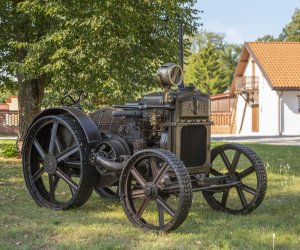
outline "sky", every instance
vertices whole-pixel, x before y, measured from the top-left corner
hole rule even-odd
[[[232,43],[238,43],[240,44],[249,41],[254,41],[258,38],[268,34],[273,35],[276,37],[281,33],[284,26],[289,23],[296,8],[300,8],[300,0],[198,0],[196,6],[197,9],[205,11],[201,15],[200,13],[201,22],[206,30],[225,34],[225,41]]]

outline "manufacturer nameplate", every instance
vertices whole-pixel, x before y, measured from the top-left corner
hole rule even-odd
[[[208,105],[205,103],[198,101],[200,100],[195,99],[194,100],[186,101],[187,102],[182,102],[182,109],[181,116],[183,117],[187,117],[204,116],[208,116]]]

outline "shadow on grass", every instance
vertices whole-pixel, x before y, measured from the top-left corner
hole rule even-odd
[[[63,249],[67,248],[118,249],[196,249],[201,248],[254,249],[271,249],[274,242],[275,248],[297,249],[299,243],[300,228],[299,224],[300,198],[300,171],[296,167],[299,161],[297,153],[289,148],[283,153],[283,149],[272,151],[274,146],[266,148],[255,145],[253,149],[258,150],[264,161],[269,163],[269,185],[266,197],[261,206],[251,214],[243,216],[233,216],[214,211],[209,207],[199,193],[194,193],[193,205],[189,215],[185,222],[174,232],[167,234],[146,233],[133,227],[127,219],[123,211],[121,204],[103,199],[94,194],[84,206],[75,210],[55,211],[38,207],[31,198],[24,184],[20,162],[15,160],[1,160],[0,167],[0,225],[3,230],[0,231],[0,247],[15,248],[15,247],[30,248]],[[290,168],[285,172],[279,167],[289,163]],[[276,160],[274,155],[279,156]]]

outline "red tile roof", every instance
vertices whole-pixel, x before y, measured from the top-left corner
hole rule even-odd
[[[264,74],[267,80],[270,82],[274,89],[300,89],[300,42],[250,42],[245,44],[245,49],[249,52]],[[248,55],[245,52],[244,55]]]
[[[7,104],[1,103],[0,106],[0,110],[9,110],[9,105]]]

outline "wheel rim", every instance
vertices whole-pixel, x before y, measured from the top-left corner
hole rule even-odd
[[[172,164],[162,157],[154,153],[144,153],[142,156],[138,157],[127,166],[122,173],[120,184],[121,190],[120,190],[122,202],[129,220],[136,226],[140,227],[146,230],[163,231],[168,231],[173,230],[179,226],[184,220],[187,215],[188,211],[183,211],[184,196],[186,192],[180,189],[180,185],[184,186],[181,177],[178,176],[178,171],[174,169]],[[178,218],[182,212],[184,219],[181,218],[179,223]],[[189,197],[191,200],[191,193],[189,193]],[[187,207],[189,211],[189,205]]]
[[[95,190],[97,194],[101,197],[108,199],[118,201],[116,200],[120,200],[119,192],[119,188],[118,184],[114,184],[116,185],[106,186],[108,187],[99,188],[96,186],[95,185]]]
[[[40,205],[58,209],[62,209],[68,206],[76,197],[81,183],[82,171],[82,156],[79,143],[72,129],[66,123],[59,119],[52,118],[38,123],[33,128],[28,135],[29,140],[27,140],[25,156],[25,169],[24,173],[26,182],[33,197]]]
[[[220,209],[230,213],[239,213],[250,212],[251,208],[253,211],[261,202],[265,194],[266,187],[261,187],[261,182],[266,178],[262,164],[253,151],[244,147],[237,147],[234,145],[229,146],[220,147],[220,148],[212,154],[212,166],[210,170],[210,176],[216,176],[225,175],[225,182],[238,181],[241,183],[233,187],[229,187],[217,190],[212,190],[208,192],[203,192],[210,202],[214,208]]]

